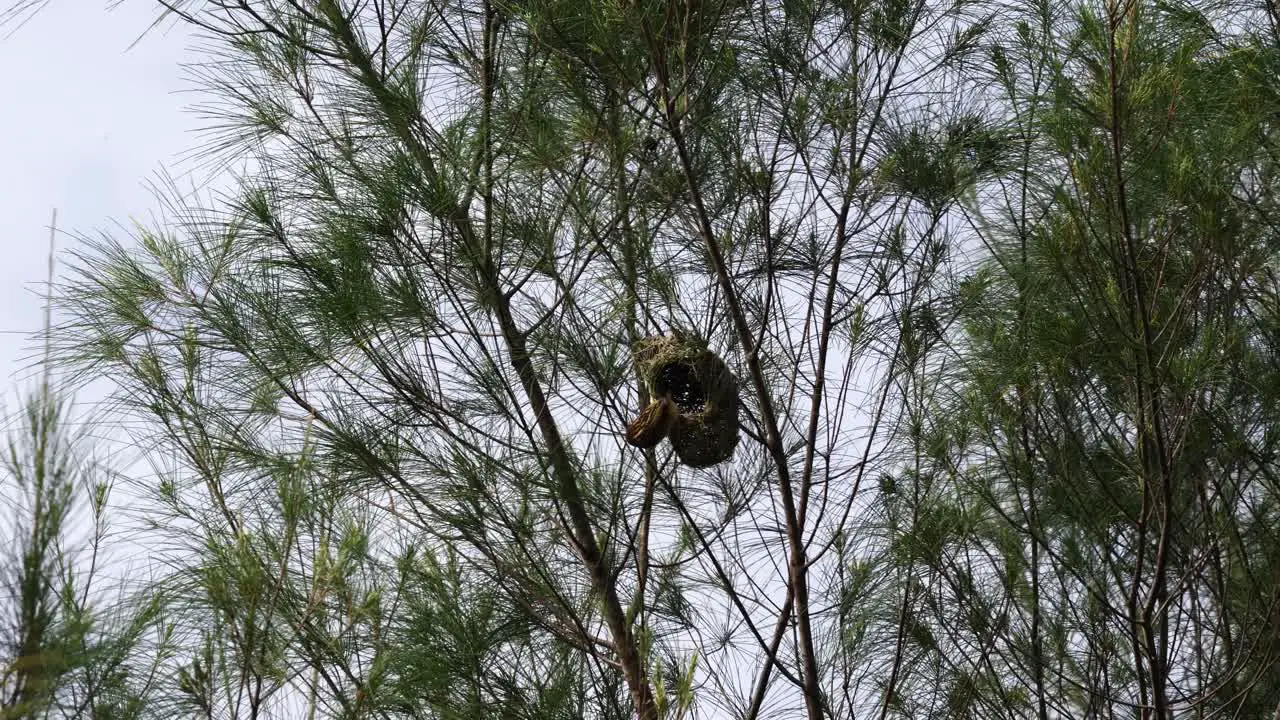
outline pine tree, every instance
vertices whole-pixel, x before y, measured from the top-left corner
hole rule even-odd
[[[171,572],[157,583],[166,653],[144,713],[214,717],[546,718],[1159,717],[1276,712],[1274,459],[1276,318],[1274,160],[1277,52],[1275,12],[1163,1],[980,4],[964,0],[743,3],[729,0],[196,1],[165,3],[166,13],[202,32],[208,137],[200,155],[228,189],[198,197],[168,187],[169,218],[130,237],[85,238],[65,288],[56,351],[66,370],[115,381],[117,405],[157,462],[157,478],[133,485]],[[683,450],[703,420],[729,458],[699,463]],[[696,382],[655,372],[653,348],[674,347]],[[628,445],[627,427],[648,407],[664,409],[648,440]]]

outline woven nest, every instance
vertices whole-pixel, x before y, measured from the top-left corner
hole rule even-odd
[[[737,381],[723,361],[704,346],[689,339],[670,336],[656,336],[639,340],[635,347],[635,357],[640,369],[641,378],[654,398],[670,397],[679,411],[669,431],[668,438],[679,460],[685,465],[696,468],[708,467],[729,459],[736,448],[739,438]]]

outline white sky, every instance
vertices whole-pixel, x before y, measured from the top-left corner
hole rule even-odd
[[[66,233],[108,230],[122,238],[133,217],[146,220],[159,205],[145,186],[162,168],[178,174],[180,155],[200,142],[192,133],[200,120],[185,109],[196,97],[177,92],[191,87],[181,67],[190,38],[183,27],[168,23],[142,36],[159,12],[156,3],[129,0],[108,11],[108,0],[52,0],[19,29],[0,27],[0,238],[4,251],[0,261],[0,396],[6,409],[14,409],[17,391],[28,388],[30,333],[41,326],[50,214],[57,207],[60,252],[76,242]],[[0,0],[0,10],[8,9],[14,0]]]

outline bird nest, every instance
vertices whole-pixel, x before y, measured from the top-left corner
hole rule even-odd
[[[678,458],[683,464],[696,468],[709,467],[731,458],[739,440],[738,406],[739,402],[737,381],[722,359],[701,344],[680,336],[654,336],[637,341],[634,351],[641,378],[656,401],[670,400],[679,411],[666,434]]]

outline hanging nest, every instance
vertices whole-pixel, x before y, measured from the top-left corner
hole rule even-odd
[[[732,373],[720,358],[701,344],[680,336],[654,336],[637,341],[634,352],[642,380],[655,400],[628,429],[627,441],[640,447],[652,447],[665,436],[669,439],[679,460],[690,467],[703,468],[720,463],[731,457],[739,441],[737,382]]]

